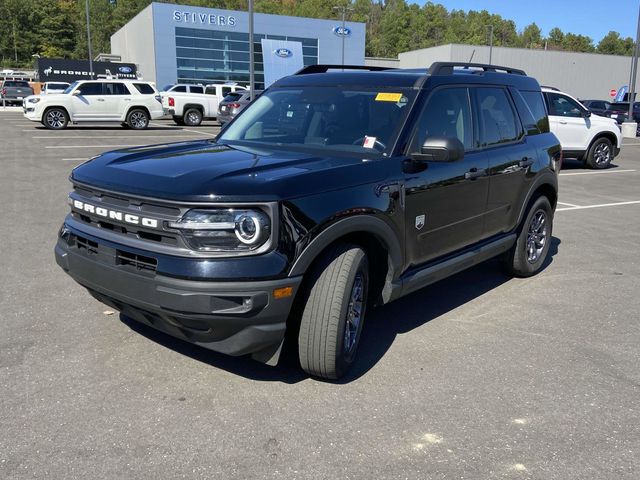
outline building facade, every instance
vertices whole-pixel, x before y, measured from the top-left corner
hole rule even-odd
[[[204,83],[234,82],[245,84],[249,82],[249,20],[247,12],[194,7],[164,3],[152,3],[111,37],[111,53],[121,56],[123,62],[135,63],[145,80],[156,82],[159,87],[175,83]],[[277,57],[289,62],[301,52],[302,58],[296,59],[296,65],[310,65],[319,63],[341,64],[343,43],[345,64],[363,65],[365,48],[365,23],[347,22],[344,32],[339,20],[324,20],[264,14],[254,14],[255,79],[258,88],[263,86],[265,79],[265,65],[269,68],[276,62],[273,57]],[[263,45],[274,44],[266,41],[278,41],[279,48],[263,52]]]

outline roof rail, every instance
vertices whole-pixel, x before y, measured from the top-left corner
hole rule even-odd
[[[541,88],[546,88],[551,90],[560,92],[560,89],[559,89],[555,87],[543,85],[541,85]]]
[[[310,65],[303,68],[295,73],[294,75],[300,75],[318,73],[325,73],[329,70],[355,70],[376,71],[380,71],[391,70],[394,68],[386,67],[375,66],[355,65],[339,65],[322,64],[318,65]]]
[[[428,68],[428,73],[433,76],[438,75],[449,75],[453,73],[455,67],[460,67],[466,69],[474,68],[475,69],[480,69],[486,72],[505,72],[509,74],[513,74],[526,76],[526,74],[523,70],[507,67],[495,65],[476,63],[454,62],[435,62]]]

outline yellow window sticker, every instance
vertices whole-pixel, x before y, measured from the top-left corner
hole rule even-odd
[[[402,93],[391,93],[381,92],[376,95],[375,100],[376,101],[396,102],[400,101],[402,97]]]

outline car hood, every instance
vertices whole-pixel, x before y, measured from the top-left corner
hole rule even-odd
[[[386,177],[392,162],[385,157],[377,157],[328,153],[290,151],[263,149],[257,150],[244,147],[219,145],[212,141],[191,141],[126,149],[104,153],[77,167],[72,171],[71,180],[103,189],[136,195],[182,201],[272,201],[292,198],[374,182]]]
[[[606,126],[617,126],[617,122],[609,117],[602,116],[594,114],[592,114],[589,118],[591,122],[593,125]]]

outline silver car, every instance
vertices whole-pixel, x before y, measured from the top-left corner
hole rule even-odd
[[[217,120],[223,125],[229,122],[250,103],[250,91],[236,91],[228,94],[220,103],[218,109],[218,113]],[[254,99],[258,97],[262,92],[262,90],[254,90]]]

